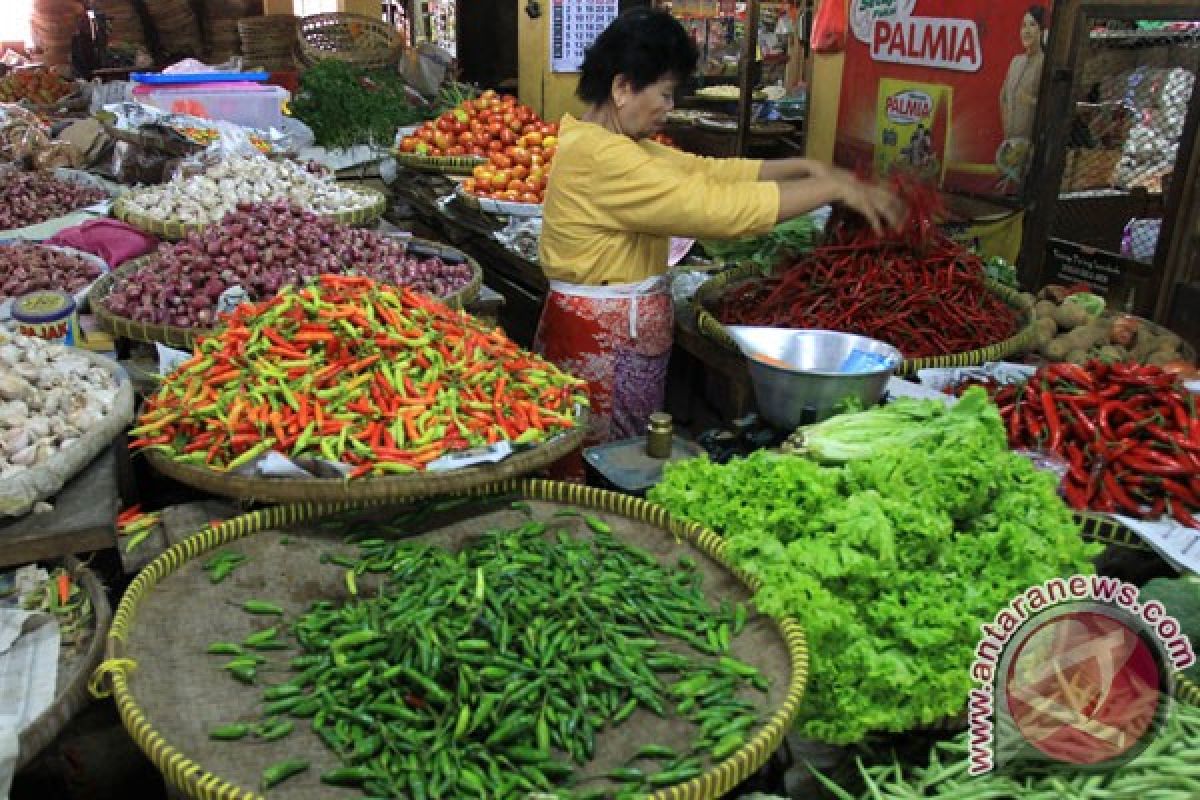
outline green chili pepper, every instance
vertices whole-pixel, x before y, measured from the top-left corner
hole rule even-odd
[[[259,615],[282,615],[284,612],[282,608],[276,604],[255,600],[245,600],[242,605],[243,610],[249,613]]]
[[[298,759],[288,759],[269,766],[262,772],[261,785],[264,790],[269,789],[288,779],[309,769],[309,762]]]
[[[211,739],[231,741],[241,739],[248,735],[250,731],[250,727],[246,724],[242,723],[234,723],[210,730],[209,735]]]

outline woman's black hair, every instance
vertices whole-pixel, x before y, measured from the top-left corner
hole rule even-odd
[[[698,49],[681,23],[665,11],[637,7],[620,14],[595,40],[586,50],[576,95],[590,105],[600,105],[610,99],[613,80],[619,75],[626,75],[635,90],[639,91],[667,76],[683,81],[696,69],[699,58]]]
[[[1031,18],[1033,18],[1038,26],[1042,31],[1046,31],[1046,12],[1045,7],[1038,5],[1031,5],[1026,12]]]

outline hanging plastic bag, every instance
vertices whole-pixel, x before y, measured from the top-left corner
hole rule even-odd
[[[815,53],[830,54],[842,52],[845,48],[848,26],[846,0],[822,0],[814,20],[812,34]]]

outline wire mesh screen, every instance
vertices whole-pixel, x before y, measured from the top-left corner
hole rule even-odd
[[[1200,19],[1194,22],[1141,22],[1092,19],[1090,40],[1085,44],[1073,84],[1073,114],[1059,199],[1050,235],[1150,263],[1155,260],[1164,208],[1163,200],[1176,169],[1180,143],[1190,103],[1200,101],[1194,90],[1200,67]]]

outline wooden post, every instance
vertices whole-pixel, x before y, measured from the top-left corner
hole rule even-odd
[[[735,154],[744,158],[748,153],[750,137],[750,122],[753,103],[754,81],[754,65],[757,61],[760,11],[760,0],[748,0],[746,7],[745,33],[739,73],[738,127],[735,142]]]

